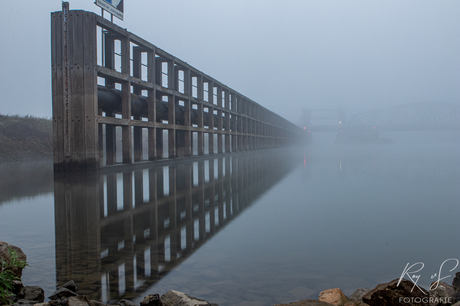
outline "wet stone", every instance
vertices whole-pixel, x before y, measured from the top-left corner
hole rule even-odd
[[[58,287],[57,289],[62,288],[68,289],[69,290],[75,292],[77,291],[77,287],[74,281],[72,280]]]
[[[186,306],[207,305],[211,305],[207,301],[198,299],[187,295],[184,293],[178,291],[172,290],[164,294],[161,298],[162,301],[164,306]]]
[[[122,306],[138,306],[138,305],[128,300],[124,299],[121,300],[117,303]]]
[[[372,289],[369,288],[357,288],[350,297],[349,300],[354,301],[362,301],[362,297]]]
[[[159,294],[153,294],[145,296],[145,297],[140,303],[141,306],[163,306],[163,304],[160,298]]]
[[[345,303],[344,306],[368,306],[367,304],[361,301],[349,301]]]
[[[18,295],[21,289],[25,287],[24,286],[23,283],[19,280],[14,280],[13,283],[13,288],[12,293],[16,295]]]
[[[70,306],[96,306],[85,296],[76,296],[74,297],[70,297],[67,302],[67,305]]]
[[[19,299],[15,304],[14,302],[13,306],[19,305],[23,306],[39,304],[40,302],[32,300]]]
[[[36,301],[36,303],[40,303],[44,302],[44,290],[41,288],[37,286],[27,286],[22,288],[17,296],[18,300],[23,300]]]
[[[460,272],[457,272],[455,277],[452,283],[452,285],[457,293],[458,292],[460,291]]]
[[[55,306],[59,305],[59,301],[57,300],[51,300],[50,302],[49,300],[49,305],[54,306]]]
[[[377,306],[400,305],[402,300],[406,306],[420,306],[420,300],[428,296],[428,292],[422,288],[418,289],[418,288],[413,289],[414,284],[410,281],[403,279],[400,283],[398,278],[388,283],[380,284],[363,296],[363,302],[371,306]]]
[[[96,306],[108,306],[108,304],[100,302],[100,301],[95,300],[91,300],[92,303]]]
[[[62,298],[66,298],[74,296],[76,296],[78,295],[74,292],[68,289],[61,287],[59,287],[59,289],[55,291],[52,295],[48,297],[51,300],[56,300]]]

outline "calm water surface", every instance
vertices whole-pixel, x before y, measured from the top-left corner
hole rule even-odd
[[[57,177],[53,180],[51,166],[2,168],[0,207],[0,239],[19,246],[27,253],[30,266],[24,270],[23,281],[28,285],[41,285],[49,296],[56,285],[71,279],[75,280],[82,293],[107,302],[127,297],[138,303],[146,294],[164,292],[174,289],[223,305],[236,305],[247,301],[254,305],[267,305],[317,297],[321,290],[339,287],[348,295],[360,287],[370,287],[399,277],[407,263],[423,262],[426,266],[421,272],[421,285],[429,286],[431,274],[437,273],[443,261],[451,258],[460,259],[458,237],[460,186],[460,134],[456,132],[387,132],[380,135],[394,141],[389,145],[334,145],[335,134],[315,134],[310,146],[212,158],[188,163],[92,176]],[[448,262],[444,267],[443,277],[453,273]]]

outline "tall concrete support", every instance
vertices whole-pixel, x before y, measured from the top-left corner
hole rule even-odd
[[[281,117],[183,61],[130,32],[91,12],[70,10],[68,3],[64,2],[62,11],[52,13],[51,17],[54,161],[56,171],[98,170],[103,167],[122,163],[128,165],[145,161],[157,161],[165,157],[171,159],[193,156],[193,135],[196,135],[196,153],[204,156],[206,147],[208,154],[233,152],[266,148],[290,144],[303,139],[303,130]]]
[[[68,3],[64,3],[62,11],[53,14],[51,19],[52,35],[52,81],[53,111],[53,133],[54,163],[58,171],[74,171],[98,168],[100,164],[99,153],[99,134],[97,126],[98,111],[97,107],[96,40],[96,15],[83,11],[70,11]]]

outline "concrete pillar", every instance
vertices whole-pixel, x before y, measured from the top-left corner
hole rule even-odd
[[[101,166],[99,150],[99,140],[97,92],[97,76],[96,65],[97,61],[96,46],[96,18],[95,14],[71,13],[68,2],[63,2],[62,11],[51,13],[51,53],[52,75],[53,121],[53,151],[55,171],[72,171],[95,170]],[[85,36],[77,34],[85,32]]]
[[[159,160],[163,158],[163,129],[157,128],[156,129],[156,160]]]

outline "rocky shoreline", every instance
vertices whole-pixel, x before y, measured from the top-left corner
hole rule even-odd
[[[317,300],[306,299],[285,304],[277,304],[273,306],[322,306],[332,305],[339,306],[368,306],[403,305],[413,306],[420,305],[436,306],[441,305],[460,306],[460,272],[457,272],[452,285],[439,281],[433,282],[429,290],[419,287],[412,281],[399,278],[387,283],[380,284],[373,288],[358,288],[349,298],[338,288],[325,290],[320,293]],[[20,279],[22,275],[22,268],[10,269],[18,279],[13,282],[12,294],[8,299],[10,305],[21,306],[107,306],[107,304],[94,300],[90,300],[87,296],[78,294],[78,289],[73,280],[56,288],[55,292],[48,297],[49,301],[45,303],[45,294],[43,289],[38,286],[24,286]],[[218,306],[218,304],[192,297],[179,291],[171,290],[161,296],[157,294],[148,295],[140,302],[140,306],[183,306],[206,305]],[[0,241],[0,261],[9,262],[10,258],[9,248],[15,251],[20,261],[26,261],[27,257],[20,248]],[[123,299],[113,305],[126,306],[139,306],[131,301]]]

